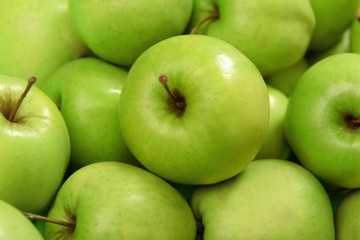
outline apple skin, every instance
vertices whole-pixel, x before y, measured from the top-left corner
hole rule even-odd
[[[10,240],[14,239],[14,240],[18,239],[35,240],[42,240],[44,239],[33,223],[29,219],[16,208],[10,204],[0,199],[0,213],[1,211],[0,218],[0,239],[4,239],[4,240],[8,239]]]
[[[36,85],[38,85],[62,65],[67,62],[86,55],[89,51],[76,34],[71,24],[68,9],[68,4],[67,0],[50,1],[44,0],[29,1],[25,0],[15,0],[13,1],[1,1],[0,6],[0,27],[1,31],[0,40],[0,74],[13,76],[26,79],[31,76],[36,76],[37,80]]]
[[[23,101],[12,123],[5,117],[8,111],[13,108],[26,86],[27,82],[22,79],[6,76],[0,76],[0,153],[1,157],[0,180],[0,198],[8,202],[23,211],[35,213],[41,213],[48,208],[62,182],[66,170],[68,166],[70,155],[70,141],[67,127],[61,114],[57,107],[50,98],[35,86],[32,87]]]
[[[317,0],[310,0],[315,16],[316,21],[316,25],[309,45],[309,51],[316,52],[320,52],[330,48],[336,44],[341,38],[343,34],[350,25],[355,17],[360,1],[358,0],[343,0],[339,1]]]
[[[245,239],[294,240],[335,239],[333,215],[330,201],[325,190],[319,181],[308,171],[300,165],[285,160],[271,159],[251,162],[245,170],[233,178],[217,184],[198,187],[193,193],[189,202],[197,220],[202,222],[204,231],[203,240],[239,240]]]
[[[290,95],[293,88],[298,80],[302,75],[310,66],[310,65],[307,59],[303,58],[301,60],[287,68],[273,74],[265,78],[266,83],[274,87],[283,92],[286,96]]]
[[[360,238],[360,226],[359,222],[360,202],[360,190],[356,189],[358,190],[353,190],[346,195],[341,201],[337,209],[335,217],[336,239],[341,240],[352,240]]]
[[[138,56],[145,50],[154,44],[162,40],[172,36],[183,34],[191,15],[193,2],[192,0],[174,0],[165,2],[162,0],[154,0],[150,1],[146,0],[136,1],[120,0],[109,0],[105,1],[99,0],[89,0],[85,1],[69,0],[69,6],[71,21],[77,34],[92,51],[99,57],[107,61],[126,67],[130,67]]]
[[[301,163],[322,181],[337,187],[352,188],[360,188],[360,137],[359,133],[360,129],[355,125],[353,128],[349,127],[349,121],[348,117],[356,118],[360,117],[360,106],[354,103],[360,101],[360,96],[358,90],[360,87],[360,55],[353,53],[342,53],[325,58],[308,69],[299,80],[290,96],[284,124],[284,130],[290,146],[298,158]]]
[[[189,206],[185,199],[172,187],[167,182],[146,170],[129,164],[117,162],[100,162],[85,166],[74,173],[67,179],[60,189],[52,207],[47,217],[64,221],[76,221],[76,227],[74,233],[68,234],[72,229],[46,222],[44,232],[45,239],[51,240],[60,238],[69,239],[103,240],[134,239],[180,240],[195,239],[196,231],[195,219]]]
[[[118,122],[118,107],[122,86],[126,78],[128,71],[96,58],[92,58],[88,57],[75,60],[64,65],[60,68],[43,83],[41,88],[59,107],[62,115],[67,125],[69,131],[71,143],[71,154],[70,167],[72,171],[91,163],[102,161],[120,161],[140,166],[140,163],[136,160],[127,147],[123,139]]]
[[[253,63],[234,47],[224,41],[204,35],[183,35],[167,39],[153,46],[144,52],[136,61],[130,70],[120,98],[120,125],[126,143],[138,161],[146,168],[152,172],[172,182],[194,185],[215,183],[234,176],[244,169],[254,158],[260,148],[265,136],[269,120],[269,97],[265,83],[260,73]],[[159,76],[164,74],[168,76],[168,87],[176,94],[185,99],[186,107],[183,112],[177,109],[173,101],[159,80]]]
[[[260,149],[255,158],[256,159],[274,158],[281,159],[287,159],[290,152],[289,146],[283,130],[283,124],[285,116],[287,106],[288,102],[288,97],[283,93],[279,90],[267,84],[269,94],[270,110],[270,115],[269,126],[266,135],[265,139]]]
[[[219,19],[208,22],[198,29],[197,34],[204,34],[224,40],[238,48],[244,54],[257,66],[264,77],[271,75],[296,63],[304,56],[311,38],[312,33],[315,27],[315,19],[313,11],[309,0],[297,0],[293,1],[283,0],[272,1],[268,0],[195,0],[194,4],[192,17],[189,24],[191,29],[204,19],[209,16],[219,13]]]
[[[360,53],[360,20],[356,18],[355,18],[352,23],[351,27],[350,28],[350,51],[354,53]]]

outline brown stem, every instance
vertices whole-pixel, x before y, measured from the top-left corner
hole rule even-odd
[[[360,124],[360,119],[354,119],[356,118],[349,120],[350,122],[351,123],[355,125]]]
[[[217,19],[219,18],[219,14],[217,12],[216,14],[209,16],[204,19],[196,25],[195,26],[190,32],[191,35],[196,33],[197,30],[206,22],[213,19]]]
[[[339,192],[346,190],[346,188],[342,188],[341,187],[337,188],[332,191],[328,192],[328,196],[331,196]]]
[[[36,78],[34,77],[29,77],[27,85],[24,91],[18,100],[15,106],[12,110],[12,111],[8,120],[12,122],[13,121],[18,110],[23,100],[26,96],[32,86],[36,81]]]
[[[71,223],[58,220],[55,220],[50,218],[35,214],[22,211],[22,212],[27,218],[37,220],[43,221],[60,225],[72,228],[75,228],[76,224],[75,223]]]
[[[168,79],[166,75],[161,75],[159,78],[159,80],[163,85],[168,93],[175,102],[176,107],[180,110],[183,111],[185,108],[185,103],[177,98],[172,92],[169,88],[167,84],[167,81]]]

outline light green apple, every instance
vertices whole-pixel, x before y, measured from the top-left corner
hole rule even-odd
[[[15,0],[11,1],[0,1],[0,27],[1,31],[0,38],[0,74],[13,76],[26,79],[31,76],[36,76],[38,85],[64,63],[80,57],[88,53],[89,51],[78,37],[72,27],[70,20],[68,9],[68,0],[62,0],[53,1],[43,0],[35,0],[31,1],[23,0]]]
[[[199,234],[203,229],[203,240],[241,240],[245,239],[258,240],[313,240],[318,239],[327,240],[334,240],[334,226],[333,215],[329,197],[320,182],[308,171],[300,165],[284,160],[268,159],[261,161],[252,161],[245,170],[235,177],[226,181],[217,184],[199,187],[193,193],[190,199],[190,205],[199,224]]]
[[[273,74],[264,79],[270,85],[274,87],[283,92],[286,96],[290,95],[293,88],[298,80],[302,75],[309,67],[310,66],[306,58],[305,57],[301,59],[301,60],[287,68]]]
[[[0,239],[5,240],[17,240],[21,239],[32,240],[42,240],[44,239],[33,223],[19,210],[10,204],[0,199]]]
[[[342,35],[341,39],[329,48],[319,52],[310,52],[306,55],[306,59],[310,65],[312,65],[321,60],[332,55],[343,53],[351,52],[350,45],[350,33],[351,31],[349,27]]]
[[[335,218],[336,240],[349,240],[360,239],[360,224],[359,220],[360,204],[360,190],[356,189],[348,193],[341,201],[338,207],[336,213]]]
[[[212,37],[201,35],[183,35],[166,39],[145,51],[136,61],[130,70],[120,98],[120,126],[126,143],[136,158],[145,168],[166,179],[173,182],[193,185],[215,183],[234,176],[244,169],[254,158],[260,148],[265,136],[269,120],[269,97],[265,83],[260,73],[253,63],[234,47],[224,41]],[[159,80],[159,76],[162,81],[167,78],[166,86],[177,100],[173,99]]]
[[[64,120],[59,110],[49,97],[35,86],[32,87],[21,104],[12,121],[10,116],[26,86],[26,81],[18,78],[0,75],[0,162],[1,166],[0,171],[0,198],[8,202],[23,211],[38,213],[46,211],[62,182],[70,157],[70,141],[68,131]]]
[[[101,161],[120,161],[137,165],[140,165],[128,149],[123,139],[118,122],[118,107],[122,86],[126,78],[128,71],[96,58],[88,57],[75,60],[64,65],[60,68],[43,83],[41,88],[58,106],[65,120],[69,131],[71,143],[71,157],[70,164],[71,170],[75,170],[88,164]]]
[[[290,146],[302,164],[320,179],[326,183],[337,187],[356,188],[360,188],[360,105],[356,103],[360,101],[360,95],[358,90],[360,87],[360,54],[350,53],[343,53],[330,56],[322,60],[309,68],[299,80],[290,96],[284,124],[284,130]]]
[[[309,0],[279,0],[275,1],[267,0],[195,0],[194,4],[192,17],[189,26],[193,28],[205,19],[211,16],[218,16],[218,19],[209,20],[195,32],[199,34],[204,34],[224,40],[233,45],[249,58],[259,69],[264,77],[271,75],[296,63],[304,56],[311,38],[312,33],[315,27],[315,17]]]
[[[256,159],[265,159],[269,158],[286,159],[290,153],[290,149],[286,139],[285,134],[283,130],[283,124],[288,101],[288,97],[283,93],[279,90],[267,84],[269,95],[270,109],[270,113],[269,126],[264,141],[260,149],[255,158]]]
[[[69,5],[71,21],[77,34],[92,51],[99,57],[113,63],[126,67],[130,67],[138,56],[145,50],[154,44],[169,37],[182,34],[186,27],[190,18],[193,4],[191,0],[173,0],[164,2],[163,0],[154,0],[150,1],[146,0],[137,1],[119,0],[85,0],[81,1],[75,0],[70,0]]]
[[[315,16],[316,21],[316,25],[311,39],[309,47],[309,51],[316,52],[323,51],[331,47],[340,41],[343,34],[350,25],[353,20],[355,16],[360,3],[359,0],[310,0]]]
[[[172,186],[162,179],[144,169],[126,163],[114,162],[98,162],[84,167],[72,174],[64,183],[58,193],[52,207],[49,212],[48,217],[54,219],[76,224],[75,229],[49,223],[45,223],[44,235],[46,240],[65,239],[107,240],[130,239],[183,240],[195,239],[196,231],[195,219],[187,202]]]

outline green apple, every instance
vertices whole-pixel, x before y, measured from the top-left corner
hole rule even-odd
[[[337,43],[341,38],[343,34],[350,25],[354,18],[356,14],[359,4],[359,0],[335,0],[331,1],[325,0],[310,0],[315,16],[316,21],[316,25],[309,46],[309,50],[315,52],[323,51],[331,47]]]
[[[26,81],[18,78],[0,75],[0,153],[1,157],[0,161],[1,165],[0,172],[0,198],[8,202],[17,208],[27,212],[40,213],[46,210],[50,206],[51,202],[62,182],[70,157],[70,141],[68,131],[64,120],[59,110],[49,97],[35,86],[32,87],[22,102],[17,111],[13,111],[18,101],[26,86]],[[12,112],[16,112],[16,116],[12,118]]]
[[[81,168],[69,177],[62,186],[57,195],[52,208],[47,216],[54,219],[76,224],[75,229],[50,223],[45,223],[44,235],[46,240],[59,239],[113,240],[122,239],[135,239],[180,240],[195,239],[196,231],[195,219],[189,206],[185,199],[172,187],[167,182],[146,170],[129,164],[117,162],[98,162]]]
[[[315,24],[315,17],[309,0],[279,0],[275,1],[267,0],[195,0],[194,4],[192,17],[189,25],[193,28],[205,19],[215,15],[218,19],[206,21],[195,33],[204,34],[224,40],[233,45],[248,57],[259,69],[263,76],[269,76],[298,62],[304,55],[308,47]]]
[[[73,30],[70,20],[68,9],[68,0],[62,0],[55,1],[41,0],[29,1],[25,0],[15,0],[11,1],[1,1],[0,6],[0,27],[1,31],[0,38],[0,74],[13,76],[26,79],[30,76],[37,76],[37,86],[59,67],[67,62],[80,57],[88,53],[88,50]]]
[[[166,179],[173,182],[193,185],[215,183],[234,176],[244,169],[254,158],[260,148],[265,136],[269,120],[269,97],[265,83],[260,73],[253,63],[234,47],[224,41],[212,37],[201,35],[183,35],[166,39],[146,50],[136,61],[130,70],[120,98],[120,126],[126,143],[136,158],[145,168]]]
[[[10,204],[0,199],[0,239],[5,240],[17,240],[21,239],[32,240],[42,240],[44,239],[33,223],[22,214],[23,213]]]
[[[309,64],[312,65],[321,60],[332,55],[343,53],[351,52],[350,45],[350,28],[348,28],[343,34],[341,38],[341,39],[329,48],[324,50],[325,51],[317,52],[309,52],[306,56],[306,58]]]
[[[320,179],[326,183],[339,187],[352,188],[356,188],[360,187],[360,119],[360,107],[357,103],[360,99],[359,91],[360,85],[360,54],[350,53],[342,53],[325,58],[308,69],[299,80],[290,96],[284,124],[284,130],[290,146],[295,153],[302,164]]]
[[[301,59],[301,60],[287,68],[273,74],[269,76],[265,79],[268,84],[274,87],[283,92],[286,96],[290,95],[293,88],[298,80],[302,75],[309,67],[310,66],[306,58],[305,57]]]
[[[264,141],[260,149],[255,158],[256,159],[274,158],[281,159],[287,159],[290,152],[289,146],[283,130],[283,124],[286,110],[288,102],[288,97],[283,93],[279,90],[267,84],[269,95],[270,109],[270,113],[269,126]]]
[[[82,1],[70,0],[69,5],[71,21],[77,34],[84,42],[98,57],[119,65],[130,67],[137,57],[145,50],[149,47],[158,42],[169,37],[182,34],[186,27],[190,18],[192,9],[192,0],[171,0],[173,1],[154,0],[150,1],[146,0],[136,1],[120,0],[109,0],[105,1],[99,0],[88,0]]]
[[[70,168],[74,170],[91,163],[102,161],[120,161],[133,164],[140,165],[128,149],[123,139],[118,122],[118,105],[123,83],[128,73],[126,69],[120,68],[96,58],[88,57],[75,60],[64,65],[60,68],[43,83],[41,88],[58,106],[64,118],[69,131],[71,143],[71,153]]]
[[[296,240],[335,239],[333,215],[329,197],[320,182],[308,171],[300,165],[284,160],[268,159],[264,160],[251,162],[245,170],[235,177],[226,181],[217,184],[199,187],[194,192],[190,200],[190,205],[199,224],[199,232],[203,229],[203,240],[241,240],[245,239]]]
[[[350,28],[350,51],[356,53],[360,53],[360,13],[359,16],[353,20],[352,24]]]
[[[352,240],[360,238],[360,224],[359,220],[360,204],[360,190],[356,189],[348,193],[341,201],[337,209],[335,217],[336,239],[341,240]]]

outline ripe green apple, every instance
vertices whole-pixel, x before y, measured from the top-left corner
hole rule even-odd
[[[203,229],[203,240],[234,240],[253,239],[296,240],[335,239],[333,215],[330,201],[325,190],[321,184],[311,173],[301,166],[287,160],[267,159],[251,162],[245,170],[235,177],[226,181],[212,185],[197,187],[190,199],[190,205],[199,224],[199,230]]]
[[[128,73],[128,71],[96,58],[87,57],[75,60],[64,65],[60,68],[42,84],[41,89],[57,104],[65,120],[70,135],[71,145],[71,153],[70,168],[74,170],[91,163],[102,161],[120,161],[137,165],[140,165],[128,149],[123,139],[118,122],[119,100],[123,83]]]
[[[45,223],[44,235],[46,240],[59,239],[113,240],[122,239],[135,239],[180,240],[195,239],[196,231],[195,219],[187,202],[172,186],[162,179],[144,169],[129,164],[118,162],[98,162],[84,167],[72,174],[64,183],[58,193],[52,207],[49,212],[48,217],[54,219],[77,224],[75,229],[49,223]]]
[[[16,208],[10,204],[0,199],[0,239],[5,240],[18,240],[22,239],[31,240],[42,240],[44,239],[33,223],[26,217]]]
[[[192,0],[174,0],[165,2],[162,0],[143,0],[139,1],[117,0],[109,0],[105,1],[99,0],[87,0],[83,1],[73,0],[69,0],[69,6],[71,21],[77,34],[84,42],[98,57],[119,65],[130,67],[138,56],[149,47],[158,42],[169,37],[182,34],[186,27],[190,18],[192,10]]]
[[[310,66],[306,58],[305,57],[301,59],[301,60],[287,68],[273,74],[264,79],[270,85],[274,87],[283,92],[286,96],[290,95],[293,88],[298,80],[302,75],[309,67]]]
[[[360,101],[360,97],[358,89],[360,88],[360,54],[350,53],[342,53],[325,58],[308,69],[299,80],[290,96],[284,124],[284,130],[290,146],[297,156],[300,162],[315,175],[324,182],[338,187],[351,188],[356,188],[360,187],[360,113],[360,105],[356,103]]]
[[[68,0],[62,0],[55,1],[41,0],[29,1],[25,0],[15,0],[11,1],[1,1],[0,6],[0,27],[1,31],[0,38],[0,74],[13,76],[26,79],[30,76],[37,76],[37,86],[59,67],[67,62],[80,57],[88,53],[88,50],[73,30],[70,20],[68,9]]]
[[[360,3],[359,0],[334,0],[330,1],[326,0],[310,0],[315,16],[316,21],[316,25],[310,42],[309,49],[310,51],[315,52],[323,51],[329,48],[337,43],[341,38],[343,34],[349,26],[353,20],[355,16]]]
[[[360,239],[360,224],[359,220],[360,206],[360,190],[356,189],[348,193],[341,201],[338,207],[336,212],[335,219],[336,239],[341,240],[349,240]]]
[[[49,97],[35,86],[32,87],[21,104],[13,120],[10,117],[13,110],[18,100],[26,87],[26,81],[18,78],[0,75],[0,162],[1,166],[0,171],[0,198],[8,202],[23,211],[38,213],[45,211],[50,206],[51,202],[62,182],[70,157],[70,141],[68,131],[64,120],[59,110]]]
[[[270,113],[269,126],[264,141],[260,149],[255,158],[256,159],[274,158],[281,159],[287,159],[290,152],[289,146],[283,130],[283,124],[288,101],[288,97],[283,93],[279,90],[267,84],[269,95],[270,109]]]
[[[249,58],[259,69],[263,76],[268,76],[273,74],[298,62],[304,55],[308,47],[315,24],[315,17],[309,0],[279,0],[275,1],[265,0],[195,0],[194,4],[192,17],[190,21],[190,27],[195,27],[203,20],[211,16],[218,16],[216,20],[211,20],[202,25],[195,33],[204,34],[224,40],[233,45]]]
[[[183,35],[166,39],[146,50],[136,61],[130,70],[120,98],[120,126],[126,143],[136,158],[145,168],[166,179],[173,182],[193,185],[215,183],[234,176],[244,169],[254,158],[260,148],[265,136],[269,120],[269,97],[265,83],[260,73],[253,63],[234,47],[224,41],[212,37],[201,35]]]

